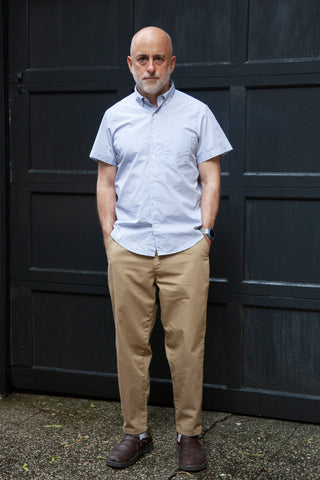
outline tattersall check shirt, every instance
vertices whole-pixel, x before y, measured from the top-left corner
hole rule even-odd
[[[155,107],[135,89],[133,93],[117,103],[106,111],[103,118],[89,158],[118,166],[115,184],[117,197],[116,208],[116,220],[112,234],[113,239],[124,248],[137,254],[149,256],[173,254],[191,247],[203,238],[199,229],[202,223],[200,206],[201,188],[199,177],[198,164],[232,150],[230,144],[210,109],[203,103],[186,94],[175,89],[172,81],[170,89],[158,98],[158,108]]]

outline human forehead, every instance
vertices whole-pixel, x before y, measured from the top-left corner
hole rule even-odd
[[[172,56],[172,50],[171,43],[168,37],[163,35],[139,35],[138,37],[133,39],[131,46],[131,56],[145,55],[152,56],[158,55],[165,56]]]
[[[135,50],[132,55],[133,58],[137,58],[137,59],[141,57],[154,58],[158,57],[165,58],[169,58],[168,52],[167,51],[163,51],[156,49],[155,50],[139,49],[140,50]]]

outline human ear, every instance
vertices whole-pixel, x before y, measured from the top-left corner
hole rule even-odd
[[[133,73],[132,66],[132,59],[129,55],[127,58],[127,62],[130,72]]]
[[[172,56],[170,62],[170,73],[172,73],[175,67],[176,61],[176,56]]]

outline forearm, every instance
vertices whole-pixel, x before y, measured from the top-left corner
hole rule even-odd
[[[115,208],[116,204],[116,194],[114,181],[115,177],[116,169],[110,166],[108,167],[102,165],[98,172],[97,187],[97,203],[98,213],[103,235],[104,241],[105,242],[112,232],[113,228],[116,218]]]
[[[214,226],[220,203],[220,191],[221,187],[220,172],[220,157],[216,157],[199,165],[200,180],[202,189],[201,206],[202,228],[213,228]]]
[[[97,188],[97,204],[99,217],[104,239],[104,242],[108,238],[112,231],[116,218],[115,211],[116,197],[114,189],[107,187]]]
[[[202,228],[213,228],[215,224],[220,202],[220,182],[215,182],[211,184],[204,185],[202,189],[201,208]]]

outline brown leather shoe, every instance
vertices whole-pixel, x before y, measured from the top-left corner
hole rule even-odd
[[[135,463],[140,457],[146,453],[150,452],[153,448],[153,443],[152,436],[149,430],[146,438],[140,440],[139,435],[134,435],[126,434],[120,443],[113,448],[110,452],[106,460],[106,465],[115,468],[125,468]]]
[[[189,436],[181,435],[180,442],[177,440],[179,458],[178,458],[180,470],[181,469],[185,471],[190,471],[194,472],[202,470],[206,468],[207,464],[206,455],[201,441],[198,436]]]

